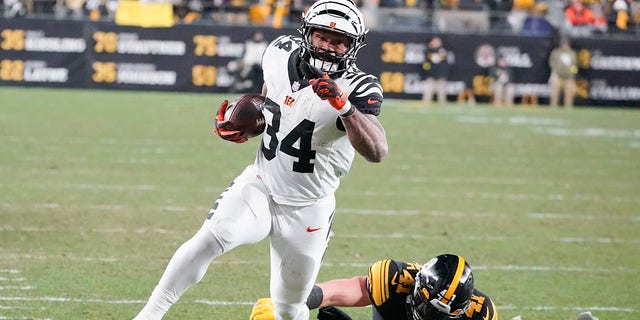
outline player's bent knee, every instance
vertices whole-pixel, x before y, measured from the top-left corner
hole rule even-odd
[[[212,255],[213,257],[217,257],[223,253],[224,249],[220,243],[207,227],[203,226],[198,230],[194,236],[183,245],[190,245],[192,250],[196,250],[202,255]]]
[[[212,228],[212,232],[214,236],[221,244],[224,248],[224,251],[227,251],[236,246],[236,244],[239,240],[240,232],[234,232],[236,221],[231,218],[225,217],[218,220]]]

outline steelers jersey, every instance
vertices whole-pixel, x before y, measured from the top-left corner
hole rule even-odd
[[[301,39],[290,36],[281,36],[272,42],[264,52],[262,63],[265,84],[267,89],[266,102],[263,111],[266,122],[266,128],[262,136],[262,142],[257,154],[255,164],[263,181],[276,202],[291,205],[304,205],[326,196],[332,195],[339,186],[340,178],[347,174],[351,166],[355,152],[347,137],[337,112],[328,102],[320,99],[313,91],[308,80],[301,75],[299,54]],[[343,92],[347,92],[349,101],[362,113],[378,115],[383,98],[382,89],[377,78],[360,70],[353,66],[334,79]]]
[[[416,274],[420,270],[421,265],[387,259],[376,262],[370,267],[367,282],[367,288],[373,307],[378,314],[385,320],[408,320],[406,299],[412,292]],[[459,319],[468,320],[498,320],[497,312],[493,303],[489,297],[478,290],[474,288],[471,299],[471,304],[469,310]]]

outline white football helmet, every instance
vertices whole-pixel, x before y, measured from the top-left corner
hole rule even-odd
[[[365,27],[363,17],[357,6],[350,0],[317,0],[308,10],[303,16],[302,24],[299,30],[302,35],[302,39],[301,58],[311,66],[319,70],[330,74],[344,71],[348,68],[355,62],[357,53],[364,45],[365,36],[368,31]],[[348,36],[351,40],[349,49],[343,54],[330,53],[323,49],[314,46],[311,42],[311,34],[315,28],[318,28],[342,34]]]

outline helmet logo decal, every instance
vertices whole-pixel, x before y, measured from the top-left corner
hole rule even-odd
[[[354,65],[358,51],[365,45],[364,40],[368,31],[365,27],[362,14],[359,9],[352,0],[316,0],[303,15],[303,20],[301,26],[298,30],[302,35],[302,41],[300,53],[300,57],[313,67],[329,74],[332,74],[346,71]],[[348,37],[350,41],[347,49],[344,53],[327,55],[327,50],[320,50],[314,46],[311,36],[313,31],[318,28],[327,30],[341,34]]]

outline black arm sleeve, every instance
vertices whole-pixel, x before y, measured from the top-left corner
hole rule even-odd
[[[323,299],[323,292],[321,288],[315,285],[314,285],[311,292],[308,297],[307,300],[306,304],[309,309],[314,309],[318,308],[321,304]]]

